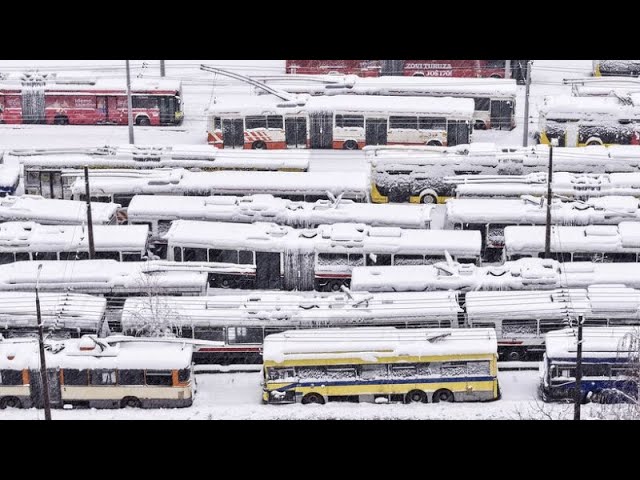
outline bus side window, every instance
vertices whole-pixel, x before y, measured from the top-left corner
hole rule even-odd
[[[98,259],[110,259],[119,261],[120,260],[120,256],[119,252],[110,252],[105,251],[101,252],[96,252],[95,258]]]
[[[23,385],[22,371],[20,370],[2,370],[0,373],[0,385]]]
[[[391,254],[379,254],[371,253],[366,256],[366,266],[391,266]]]
[[[3,252],[1,253],[0,254],[0,264],[5,264],[12,263],[15,261],[15,257],[14,253],[10,252]]]
[[[184,247],[184,262],[207,262],[207,249],[203,248],[194,248]]]
[[[116,385],[116,370],[97,369],[90,371],[90,381],[91,385]]]
[[[89,256],[88,252],[60,252],[60,260],[85,260],[89,258]]]
[[[169,370],[147,370],[145,375],[146,379],[146,385],[159,386],[170,386],[173,384],[172,377],[172,372]]]
[[[183,261],[182,250],[182,248],[180,247],[174,247],[173,251],[174,255],[174,261],[181,262]]]
[[[144,376],[144,370],[118,370],[118,385],[145,385]]]
[[[125,262],[135,262],[142,261],[142,255],[139,253],[122,253],[122,261]]]

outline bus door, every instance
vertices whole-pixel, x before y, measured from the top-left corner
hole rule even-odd
[[[511,120],[513,116],[513,101],[491,100],[490,105],[490,119],[492,128],[497,129],[511,129]]]
[[[96,96],[97,116],[97,123],[103,123],[108,121],[109,113],[108,97],[104,96]]]
[[[306,148],[307,132],[307,122],[305,117],[292,117],[288,118],[285,118],[285,140],[287,148]]]
[[[318,112],[309,114],[309,126],[310,148],[317,149],[329,149],[333,148],[333,114],[330,112]]]
[[[159,102],[160,125],[169,125],[175,123],[175,97],[162,96],[158,98]]]
[[[234,118],[230,119],[222,119],[223,147],[226,148],[237,148],[235,147],[244,148],[244,123],[242,118]]]
[[[107,122],[114,123],[127,124],[127,100],[126,96],[108,96],[107,99]]]
[[[366,118],[365,141],[365,145],[386,145],[387,143],[388,120],[385,118]]]
[[[47,369],[47,375],[49,390],[49,398],[51,407],[58,408],[62,406],[60,379],[60,370],[56,368],[57,369]],[[30,370],[29,372],[31,391],[31,398],[36,408],[44,408],[44,388],[39,368],[38,370]]]
[[[277,252],[256,252],[256,279],[255,288],[260,289],[281,289],[281,254]]]
[[[64,199],[61,171],[39,171],[40,181],[40,195],[45,198],[56,199]]]
[[[0,124],[3,123],[4,123],[4,114],[5,104],[4,95],[0,95]]]
[[[470,143],[470,126],[468,121],[449,121],[447,125],[447,145],[452,146]]]

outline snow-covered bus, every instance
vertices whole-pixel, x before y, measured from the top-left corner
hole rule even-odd
[[[593,60],[593,73],[595,77],[606,76],[629,76],[636,77],[640,76],[640,60]]]
[[[106,172],[96,172],[91,175],[91,200],[98,202],[116,202],[124,207],[128,206],[134,196],[138,194],[187,196],[236,195],[266,194],[298,201],[315,201],[321,199],[333,199],[337,197],[362,202],[368,201],[370,188],[368,172],[355,171],[339,176],[331,172],[249,172],[231,171],[209,172],[192,172],[181,169],[159,169],[151,171]],[[84,179],[78,177],[70,187],[74,199],[86,200]]]
[[[85,226],[73,225],[42,225],[32,222],[5,222],[0,224],[0,264],[31,260],[84,260],[89,258],[89,232]],[[110,225],[95,225],[93,228],[95,252],[95,259],[110,259],[126,262],[139,262],[148,257],[149,228],[145,225],[124,225],[120,226]]]
[[[316,293],[304,296],[299,293],[258,291],[250,294],[238,295],[220,295],[213,297],[140,297],[127,299],[123,307],[121,326],[122,332],[128,335],[140,336],[173,335],[194,340],[194,362],[199,363],[229,364],[234,363],[257,364],[262,362],[262,346],[264,338],[268,335],[291,329],[300,329],[353,326],[377,326],[458,328],[458,317],[461,310],[455,292],[399,293]],[[198,345],[201,340],[222,342],[220,346]]]
[[[78,337],[84,334],[101,334],[105,325],[106,302],[105,298],[91,295],[68,292],[53,293],[49,292],[41,292],[39,296],[41,316],[44,330],[49,337]],[[36,307],[35,292],[0,292],[0,337],[9,338],[27,336],[36,336],[38,328],[38,320]]]
[[[550,250],[552,258],[565,262],[581,261],[596,262],[638,262],[640,251],[640,224],[635,222],[622,222],[616,225],[559,226],[555,225],[551,226]],[[525,257],[543,257],[545,250],[545,226],[506,226],[504,230],[504,256],[506,260],[514,260]]]
[[[516,80],[467,78],[400,77],[394,76],[362,78],[354,75],[290,75],[259,77],[261,82],[279,90],[297,94],[326,95],[366,95],[411,96],[471,98],[475,102],[474,127],[481,129],[514,129],[516,124],[515,115],[517,89]],[[260,93],[260,89],[256,89],[256,93]]]
[[[51,408],[78,407],[103,408],[133,408],[188,407],[193,403],[192,345],[162,342],[147,342],[119,337],[115,340],[86,335],[81,338],[61,341],[47,340],[45,346],[49,399]],[[33,339],[0,339],[0,408],[12,407],[17,408],[44,408],[44,388],[40,373],[38,343]]]
[[[214,286],[256,288],[263,289],[278,288],[302,290],[338,290],[349,283],[353,267],[368,265],[422,265],[444,260],[446,252],[453,258],[465,262],[478,263],[480,259],[481,241],[480,231],[411,230],[389,227],[371,227],[361,224],[344,224],[322,225],[317,228],[299,230],[270,223],[245,224],[178,220],[173,222],[167,234],[167,260],[176,262],[217,263],[235,265],[238,270],[214,275],[211,281]]]
[[[454,145],[470,143],[473,126],[474,101],[470,98],[351,95],[321,96],[300,99],[296,102],[284,102],[273,95],[218,98],[209,107],[207,114],[208,143],[218,148],[273,149],[300,148],[357,150],[369,145],[403,144],[408,145]]]
[[[504,245],[504,230],[507,225],[546,225],[546,200],[542,197],[524,196],[518,199],[451,199],[446,202],[445,228],[457,230],[477,230],[481,232],[483,241],[483,259],[487,261],[496,261],[501,258]],[[563,202],[559,200],[552,201],[551,223],[557,225],[617,225],[623,221],[640,221],[640,211],[637,197],[614,197],[593,198],[585,202]]]
[[[20,171],[19,166],[15,165],[0,164],[0,198],[9,195],[14,195],[20,183]],[[2,161],[2,154],[0,154],[0,161]]]
[[[162,168],[182,168],[194,171],[238,170],[249,171],[307,171],[312,152],[300,151],[262,152],[255,153],[240,151],[221,150],[205,145],[142,146],[136,145],[107,145],[93,148],[61,148],[19,149],[9,150],[4,153],[4,162],[20,163],[24,169],[25,189],[26,194],[41,195],[47,198],[71,198],[70,186],[77,176],[83,176],[83,166],[88,166],[92,176],[95,169],[131,169],[142,170]]]
[[[401,329],[386,327],[370,328],[338,328],[301,331],[295,330],[271,335],[265,338],[263,403],[286,403],[321,404],[332,401],[425,403],[497,400],[501,397],[497,375],[497,348],[495,332],[491,329],[462,330],[458,329]]]
[[[433,206],[393,205],[366,204],[340,199],[339,201],[319,200],[314,203],[288,200],[270,195],[259,194],[246,196],[216,196],[206,197],[146,195],[138,195],[134,196],[127,210],[128,223],[149,225],[153,242],[163,243],[163,238],[174,220],[189,220],[243,223],[272,222],[281,225],[311,228],[324,224],[345,223],[361,223],[376,227],[394,227],[418,229],[426,229],[430,227]]]
[[[42,196],[8,196],[0,199],[0,222],[17,221],[30,221],[45,225],[87,225],[87,207],[85,202],[66,200],[47,199]],[[117,221],[117,213],[120,205],[109,202],[92,205],[92,221],[94,225],[115,225]]]
[[[537,136],[540,143],[550,144],[552,139],[558,139],[558,146],[576,147],[580,146],[617,144],[626,145],[640,145],[640,93],[634,93],[626,97],[589,97],[555,96],[545,97],[544,103],[539,107],[539,124]]]
[[[582,331],[582,356],[581,360],[582,380],[580,394],[583,402],[588,401],[596,403],[612,403],[616,402],[633,403],[638,400],[638,372],[640,368],[637,343],[640,330],[636,327],[587,328]],[[566,328],[547,333],[545,341],[546,349],[541,368],[540,389],[543,401],[566,400],[574,400],[576,388],[577,342],[577,328]]]

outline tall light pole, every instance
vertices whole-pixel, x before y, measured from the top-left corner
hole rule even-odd
[[[582,394],[581,390],[582,378],[582,346],[584,315],[578,315],[578,330],[577,353],[576,365],[575,382],[574,412],[574,420],[580,420],[581,416],[581,410]]]
[[[551,258],[551,217],[551,207],[553,195],[552,189],[553,173],[553,148],[554,144],[557,144],[557,139],[553,139],[549,149],[548,175],[547,178],[546,216],[545,231],[545,258]]]
[[[126,59],[126,73],[127,95],[128,123],[129,137],[129,143],[134,145],[133,115],[132,108],[131,86],[130,69],[130,61]]]
[[[45,415],[45,420],[51,420],[51,411],[49,391],[49,384],[47,372],[43,333],[44,327],[41,314],[41,310],[39,296],[39,280],[42,267],[39,263],[35,289],[36,311],[38,326],[39,345],[40,363],[40,372],[43,391],[43,396]]]
[[[524,147],[528,146],[529,128],[529,106],[530,88],[531,78],[532,62],[530,59],[527,63],[526,80],[526,88],[525,103],[524,114],[523,145]]]
[[[165,60],[160,60],[160,75],[161,77],[165,77]]]
[[[88,166],[85,165],[84,168],[85,188],[85,192],[87,208],[88,239],[89,241],[89,259],[95,259],[95,252],[94,235],[92,218],[91,201],[90,188],[89,183],[89,179]]]

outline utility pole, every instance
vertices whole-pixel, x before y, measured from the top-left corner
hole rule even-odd
[[[91,201],[90,188],[89,183],[89,179],[88,166],[85,165],[84,168],[85,190],[86,201],[87,207],[87,217],[89,245],[89,259],[95,259],[95,252],[94,235],[92,218]]]
[[[129,141],[130,144],[134,144],[133,118],[132,105],[131,87],[130,68],[130,61],[126,59],[126,72],[127,94],[128,123]]]
[[[511,60],[505,60],[505,67],[504,78],[507,79],[512,78],[511,71]]]
[[[529,104],[530,90],[532,62],[530,59],[527,63],[526,80],[526,90],[525,103],[524,114],[523,145],[524,147],[528,146],[529,126]]]
[[[580,420],[581,414],[581,409],[582,395],[581,391],[582,375],[582,343],[584,315],[578,315],[578,330],[577,355],[575,381],[575,389],[574,412],[574,420]]]
[[[51,411],[49,391],[49,386],[46,363],[44,344],[44,327],[41,315],[41,309],[39,297],[39,280],[42,264],[38,265],[38,271],[35,290],[36,311],[38,326],[39,347],[40,363],[40,372],[43,391],[43,395],[45,415],[45,420],[51,420]]]
[[[549,150],[548,172],[547,181],[546,211],[545,238],[545,258],[551,258],[551,207],[553,195],[552,189],[553,173],[553,145],[549,145]]]
[[[165,60],[160,60],[160,75],[161,77],[165,77]]]

